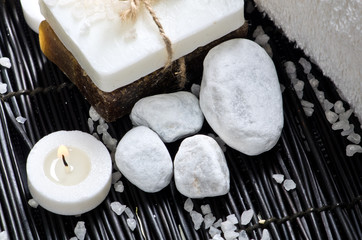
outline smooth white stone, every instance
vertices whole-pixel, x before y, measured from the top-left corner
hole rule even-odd
[[[0,83],[0,94],[5,94],[7,91],[7,84],[5,83]]]
[[[7,68],[11,68],[11,62],[9,58],[5,57],[0,57],[0,66]]]
[[[184,204],[184,208],[187,212],[191,212],[193,209],[194,205],[191,199],[189,198],[188,197]]]
[[[43,15],[41,14],[38,2],[38,0],[21,0],[21,2],[24,18],[28,25],[34,32],[39,33],[39,26],[40,24],[44,19]]]
[[[197,212],[192,210],[190,213],[191,218],[194,224],[194,229],[196,230],[200,229],[201,225],[204,220],[201,214]]]
[[[83,221],[78,221],[76,226],[74,230],[74,232],[76,236],[79,240],[84,240],[86,233],[85,222]]]
[[[110,206],[112,210],[113,211],[118,215],[120,215],[125,211],[126,207],[126,205],[123,205],[119,202],[112,202],[110,205]]]
[[[279,82],[273,62],[267,54],[258,44],[246,39],[233,39],[223,43],[210,50],[204,61],[204,69],[200,95],[200,105],[206,119],[212,128],[227,145],[239,151],[249,155],[257,155],[271,149],[277,142],[280,136],[283,125],[283,116],[282,99]]]
[[[221,149],[215,140],[210,137],[203,135],[194,135],[196,136],[189,137],[183,140],[175,157],[174,164],[174,177],[176,186],[179,192],[184,195],[191,198],[200,198],[218,196],[226,194],[229,190],[230,184],[229,171],[223,151]]]
[[[362,147],[360,145],[350,144],[351,145],[347,145],[346,150],[346,155],[350,157],[354,155],[356,153],[362,153]]]
[[[200,108],[198,99],[190,92],[182,91],[168,94],[161,94],[148,97],[139,100],[134,106],[130,115],[133,124],[137,126],[141,125],[148,127],[157,133],[164,142],[173,142],[179,139],[196,133],[201,129],[204,118]]]
[[[203,215],[204,215],[208,214],[212,212],[211,209],[210,205],[208,204],[204,205],[201,205],[201,210]]]
[[[244,211],[241,216],[241,225],[245,225],[249,224],[254,214],[254,213],[253,209],[249,209],[249,210]]]
[[[65,46],[73,55],[98,88],[105,92],[109,92],[126,85],[163,67],[167,59],[165,44],[156,25],[147,9],[141,2],[137,18],[133,21],[125,21],[121,19],[120,14],[129,5],[129,1],[107,0],[99,0],[95,1],[83,0],[74,1],[70,4],[61,4],[61,1],[47,0],[39,0],[41,11],[59,38]],[[244,22],[244,1],[236,0],[193,0],[167,1],[152,1],[152,7],[162,26],[166,35],[172,43],[173,61],[191,52],[197,48],[217,39],[242,26]]]
[[[283,183],[283,187],[284,185],[285,190],[289,191],[295,189],[296,187],[296,185],[294,181],[290,179],[286,179]]]
[[[143,126],[139,126],[132,129],[124,135],[117,147],[115,155],[116,164],[121,173],[132,183],[145,192],[158,192],[169,184],[171,180],[173,171],[172,162],[170,155],[166,147],[157,134],[148,128]]]
[[[275,181],[280,184],[281,183],[284,181],[284,175],[282,174],[273,174],[272,176]]]
[[[356,133],[351,133],[353,134],[350,134],[347,138],[349,141],[355,144],[359,144],[361,141],[361,137],[360,135]]]

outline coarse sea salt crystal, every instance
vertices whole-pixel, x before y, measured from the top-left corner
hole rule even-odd
[[[313,108],[314,106],[314,104],[310,102],[305,100],[301,100],[301,105],[305,107]]]
[[[6,231],[1,231],[0,234],[0,240],[9,240],[9,237]]]
[[[98,134],[102,134],[106,132],[107,132],[108,128],[109,128],[108,124],[104,123],[105,124],[99,124],[97,127],[97,132]]]
[[[296,92],[297,91],[302,91],[304,88],[304,82],[300,80],[298,80],[297,83],[296,82],[293,86]]]
[[[352,115],[353,111],[354,110],[350,109],[344,112],[339,114],[339,119],[341,120],[345,120],[347,121],[350,117]]]
[[[212,226],[216,219],[216,217],[214,217],[212,213],[209,213],[205,215],[204,218],[204,228],[207,229]]]
[[[94,129],[94,123],[92,119],[90,118],[89,117],[87,121],[89,130],[90,133],[93,133]]]
[[[125,211],[126,207],[126,205],[122,205],[121,203],[116,201],[117,202],[112,202],[110,205],[111,209],[118,215],[120,215]]]
[[[221,230],[218,229],[212,226],[210,226],[209,233],[211,237],[213,237],[218,234],[221,234]]]
[[[122,175],[118,170],[117,172],[113,172],[112,175],[112,182],[113,184],[120,180],[120,179],[122,176]]]
[[[346,150],[346,155],[350,157],[354,155],[356,153],[362,153],[362,147],[360,145],[350,144],[351,145],[347,145]]]
[[[343,106],[343,102],[341,100],[337,100],[339,101],[336,101],[334,105],[334,109],[337,114],[341,114],[341,113],[345,112],[345,108]]]
[[[339,130],[343,129],[344,130],[348,130],[349,128],[349,122],[345,120],[341,120],[341,121],[336,122],[332,124],[332,129],[335,130]]]
[[[253,38],[255,38],[260,35],[265,33],[264,32],[264,31],[261,25],[258,25],[254,31],[253,34]]]
[[[184,204],[184,208],[187,212],[191,212],[193,209],[194,204],[193,203],[191,199],[192,198],[187,198],[187,199]]]
[[[299,100],[300,98],[300,101],[303,97],[304,93],[303,91],[296,91],[296,93],[298,97]]]
[[[201,210],[203,215],[204,215],[208,214],[212,212],[211,209],[210,205],[208,204],[204,204],[206,205],[201,205]]]
[[[38,201],[37,203],[34,199],[29,199],[28,202],[29,206],[31,206],[33,208],[37,208],[39,204],[38,205]]]
[[[217,228],[221,227],[222,219],[221,218],[217,220],[213,225],[213,227]]]
[[[266,45],[268,42],[270,38],[267,34],[263,33],[265,34],[258,35],[255,40],[255,42],[262,46]]]
[[[337,113],[330,111],[332,110],[327,110],[326,112],[325,110],[325,115],[329,123],[334,124],[338,119],[338,114],[335,114]]]
[[[129,219],[130,218],[134,218],[134,214],[133,213],[129,207],[126,207],[125,210],[125,212]]]
[[[341,136],[347,136],[353,133],[354,133],[354,125],[353,124],[349,124],[349,129],[348,130],[344,130],[341,132]]]
[[[287,73],[294,73],[296,72],[296,68],[294,63],[290,61],[288,61],[284,63],[285,69]]]
[[[230,231],[232,231],[236,230],[236,226],[231,222],[227,220],[221,223],[221,229],[223,233]]]
[[[83,221],[78,221],[74,230],[74,232],[76,236],[79,240],[84,240],[86,233],[85,222]]]
[[[262,46],[267,53],[272,59],[273,55],[273,51],[269,43],[266,44]]]
[[[114,188],[116,192],[123,192],[124,190],[124,185],[122,181],[116,181],[118,182],[114,183]]]
[[[6,68],[11,68],[11,63],[9,58],[5,57],[0,57],[0,65]]]
[[[94,108],[92,105],[89,110],[89,114],[90,118],[94,121],[98,121],[100,118],[100,116]]]
[[[191,89],[191,93],[195,95],[198,99],[199,98],[200,90],[200,85],[198,84],[192,84]]]
[[[262,236],[261,240],[270,240],[270,234],[268,230],[267,229],[263,229]]]
[[[324,99],[323,104],[323,108],[326,112],[326,110],[331,110],[334,106],[335,105],[326,99]]]
[[[222,238],[220,234],[215,234],[217,235],[213,235],[215,236],[211,239],[214,240],[224,240],[223,236]]]
[[[296,187],[296,185],[294,181],[290,179],[286,179],[283,183],[283,187],[284,185],[285,190],[289,191],[295,189]]]
[[[134,229],[135,229],[137,225],[136,220],[132,218],[128,218],[127,221],[127,223],[128,227],[132,230],[130,231],[134,231]]]
[[[238,240],[249,240],[249,238],[245,230],[241,230],[239,234],[239,236]]]
[[[190,213],[191,218],[194,224],[194,229],[196,230],[200,229],[201,225],[204,220],[204,219],[201,214],[197,212],[192,210]]]
[[[7,91],[7,84],[3,83],[0,83],[0,94],[5,94]]]
[[[68,240],[78,240],[78,238],[76,237],[72,237]]]
[[[254,214],[254,210],[252,209],[251,209],[244,211],[241,215],[241,225],[245,225],[249,224]]]
[[[307,117],[309,117],[313,115],[314,109],[309,107],[303,107],[304,112]]]
[[[273,174],[272,176],[275,181],[280,184],[281,183],[284,181],[284,175],[282,174]]]
[[[231,214],[227,216],[227,220],[233,224],[237,224],[238,223],[238,219],[236,218],[235,214]]]
[[[347,138],[349,141],[355,144],[359,144],[361,141],[361,137],[360,135],[356,133],[351,133],[353,134],[350,134]]]
[[[224,232],[224,236],[225,240],[229,240],[236,239],[239,235],[239,233],[238,232],[230,231],[226,231],[228,232]]]
[[[304,58],[300,58],[299,61],[299,62],[302,66],[305,74],[311,73],[310,72],[312,67],[310,62],[308,61]]]
[[[313,78],[314,79],[310,79],[309,82],[313,89],[314,89],[318,88],[319,84],[319,81],[317,79]]]
[[[16,121],[19,123],[24,124],[27,119],[21,116],[17,116],[19,117],[16,117]]]
[[[314,89],[315,91],[315,95],[316,93],[317,98],[321,104],[322,102],[323,104],[325,97],[325,95],[323,91],[321,91]]]

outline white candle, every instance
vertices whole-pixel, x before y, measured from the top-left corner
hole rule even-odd
[[[59,38],[65,46],[73,55],[98,88],[105,92],[109,92],[126,85],[164,66],[167,56],[164,43],[157,27],[149,13],[140,2],[141,8],[135,22],[125,22],[119,17],[121,10],[128,1],[99,0],[88,1],[84,0],[69,1],[61,0],[40,0],[39,2],[42,13]],[[168,37],[172,43],[173,59],[177,59],[208,43],[225,35],[243,25],[244,21],[244,0],[159,0],[150,2]]]
[[[39,26],[41,22],[42,20],[43,22],[44,18],[40,11],[40,6],[39,8],[38,0],[21,0],[21,2],[23,13],[25,20],[30,28],[37,33],[39,32]]]
[[[55,213],[65,215],[77,215],[91,210],[97,206],[104,200],[108,193],[111,185],[111,180],[112,164],[110,155],[103,143],[96,139],[90,134],[78,131],[59,131],[48,135],[37,142],[29,153],[26,166],[27,172],[29,190],[34,199],[44,208]]]

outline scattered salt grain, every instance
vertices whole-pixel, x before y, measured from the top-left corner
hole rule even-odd
[[[268,230],[267,229],[263,229],[262,236],[261,240],[270,240],[270,234]]]
[[[273,52],[271,47],[269,43],[266,44],[262,46],[267,53],[272,59],[273,56]]]
[[[359,145],[349,144],[351,145],[347,145],[346,150],[346,155],[350,157],[354,155],[356,153],[362,153],[362,147]]]
[[[353,111],[354,110],[350,109],[344,112],[339,114],[339,119],[341,120],[345,120],[347,121],[350,117],[352,115]]]
[[[245,225],[249,224],[249,223],[251,220],[254,214],[254,213],[253,209],[249,209],[249,210],[244,211],[241,216],[241,225]]]
[[[101,125],[105,123],[105,119],[101,117],[99,119],[99,124]]]
[[[135,227],[136,229],[137,223],[136,225],[136,220],[132,218],[129,218],[128,217],[127,222],[128,227],[132,230],[130,231],[134,231]]]
[[[325,95],[323,91],[315,90],[315,92],[316,96],[320,103],[323,103],[325,99]]]
[[[128,217],[128,218],[132,218],[133,219],[134,218],[134,214],[133,213],[129,207],[126,207],[125,210],[125,212]]]
[[[116,181],[118,182],[114,183],[114,188],[116,192],[118,192],[122,193],[124,190],[124,185],[122,181]]]
[[[220,234],[216,234],[212,239],[213,240],[224,240],[224,238],[222,238]]]
[[[236,230],[236,226],[231,222],[227,220],[221,223],[221,229],[223,233],[231,231],[235,231]]]
[[[29,199],[31,200],[28,200],[29,207],[30,206],[33,208],[37,208],[39,204],[38,205],[38,201],[37,203],[34,199]]]
[[[304,112],[307,117],[309,117],[313,115],[314,109],[309,107],[303,107]]]
[[[284,181],[284,175],[282,174],[273,174],[272,176],[275,181],[280,184],[281,183]]]
[[[201,214],[195,211],[191,211],[190,214],[191,217],[194,224],[194,229],[196,230],[200,229],[200,227],[204,219],[203,218]]]
[[[221,230],[218,229],[212,226],[211,226],[209,230],[209,233],[211,237],[213,237],[218,234],[221,234]]]
[[[334,124],[338,119],[338,114],[335,114],[337,113],[330,111],[332,110],[326,110],[325,113],[325,115],[329,123]]]
[[[299,62],[302,66],[305,74],[306,72],[306,74],[310,73],[312,67],[310,62],[308,61],[304,58],[300,58],[299,61]]]
[[[213,227],[217,228],[221,227],[222,219],[221,218],[217,220],[213,225]]]
[[[270,38],[267,34],[263,33],[265,34],[261,34],[256,37],[255,42],[259,44],[261,46],[262,46],[266,45]]]
[[[315,78],[313,74],[309,73],[307,75],[307,79],[310,80]]]
[[[265,33],[264,32],[264,31],[261,25],[257,26],[253,33],[253,38],[255,38],[260,35]]]
[[[361,137],[360,135],[356,133],[351,133],[353,134],[350,134],[347,138],[349,141],[355,144],[359,144],[361,141]]]
[[[201,210],[203,215],[204,215],[208,214],[212,212],[211,209],[210,205],[208,204],[204,204],[206,205],[201,205]]]
[[[112,202],[110,205],[111,209],[118,215],[120,215],[125,211],[126,207],[126,205],[123,205],[119,202]]]
[[[302,91],[304,88],[304,82],[300,80],[298,80],[297,83],[296,82],[293,86],[296,92],[297,91]]]
[[[187,212],[191,212],[193,209],[194,204],[193,203],[191,199],[189,198],[188,197],[184,204],[184,208]]]
[[[0,240],[9,240],[9,237],[6,231],[1,231],[0,234]]]
[[[339,101],[336,101],[334,105],[334,109],[337,114],[341,114],[341,113],[345,112],[345,108],[343,106],[343,102],[341,100],[337,100]]]
[[[296,91],[296,92],[298,99],[302,100],[300,99],[302,99],[304,94],[303,91]]]
[[[113,172],[112,175],[112,184],[117,183],[115,182],[119,181],[122,176],[122,175],[118,170],[117,172]]]
[[[236,218],[235,214],[231,214],[227,216],[227,221],[231,222],[233,224],[237,224],[238,223],[238,219]]]
[[[326,112],[326,110],[331,110],[334,106],[335,105],[326,99],[324,99],[323,104],[323,108]]]
[[[192,84],[191,89],[192,94],[193,94],[198,98],[199,98],[200,90],[200,85],[198,84]]]
[[[96,133],[91,134],[98,140],[100,140],[99,135]]]
[[[285,69],[287,73],[294,73],[296,72],[296,68],[294,63],[290,61],[288,61],[284,63]]]
[[[84,221],[78,221],[76,226],[74,230],[74,232],[76,236],[79,240],[84,240],[86,234],[86,230]]]
[[[104,132],[102,136],[102,140],[103,142],[111,152],[114,152],[116,150],[117,144],[118,143],[117,139],[111,137],[111,136],[108,132]]]
[[[305,100],[301,100],[301,105],[305,107],[313,108],[314,106],[314,104],[310,102]]]
[[[343,130],[341,133],[342,136],[347,136],[353,133],[354,133],[354,125],[353,124],[349,124],[349,129],[347,130]]]
[[[209,213],[205,215],[204,218],[204,228],[207,229],[212,226],[216,219],[216,217],[214,217],[212,213]]]
[[[296,187],[296,185],[294,181],[290,179],[286,179],[283,183],[283,187],[284,185],[285,190],[289,191],[295,189]]]
[[[280,84],[280,88],[282,93],[284,92],[286,88],[285,87],[283,84]]]
[[[336,122],[332,124],[332,129],[335,130],[339,130],[343,129],[344,130],[348,130],[349,128],[349,122],[345,120],[341,120],[341,121]]]
[[[295,77],[296,78],[291,78],[291,81],[292,85],[293,85],[297,83],[299,82],[297,81],[301,81]]]
[[[72,237],[68,240],[78,240],[78,238],[76,237]]]
[[[11,68],[11,63],[9,58],[5,57],[0,57],[0,65],[6,68]]]
[[[249,240],[248,236],[245,230],[241,230],[239,234],[238,240]]]
[[[0,94],[5,94],[7,91],[7,84],[3,83],[0,83]]]
[[[319,88],[318,87],[319,85],[319,81],[317,79],[313,78],[308,80],[310,81],[309,82],[313,89]]]
[[[90,118],[88,118],[88,121],[87,121],[90,133],[92,133],[94,130],[94,123],[92,119]]]
[[[94,106],[91,106],[89,112],[89,114],[90,118],[94,121],[98,121],[100,118],[100,116],[93,107]]]
[[[21,124],[24,124],[27,119],[21,116],[17,116],[19,117],[16,117],[16,121]]]
[[[239,235],[239,233],[238,232],[230,231],[226,231],[228,232],[224,232],[224,236],[225,240],[231,240],[236,239]]]
[[[106,133],[109,127],[108,124],[104,123],[103,124],[99,124],[97,127],[97,132],[98,134],[102,134]]]

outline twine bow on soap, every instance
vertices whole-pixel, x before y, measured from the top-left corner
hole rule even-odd
[[[164,69],[166,69],[171,65],[172,61],[172,57],[173,53],[172,48],[172,44],[170,40],[165,33],[165,32],[158,18],[151,5],[152,0],[128,0],[130,5],[129,8],[121,12],[120,15],[123,20],[135,20],[142,4],[144,5],[152,17],[153,20],[157,26],[161,36],[166,46],[167,56],[167,61],[164,67]]]

